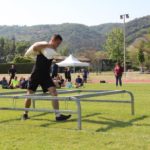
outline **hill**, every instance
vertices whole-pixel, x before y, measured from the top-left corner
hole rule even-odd
[[[49,40],[50,36],[55,33],[58,33],[62,35],[64,39],[63,45],[61,46],[66,46],[70,51],[75,52],[81,50],[92,49],[101,50],[105,41],[106,37],[106,33],[110,32],[113,28],[117,27],[121,28],[123,24],[119,23],[112,23],[104,24],[96,26],[88,26],[80,24],[76,24],[66,23],[65,24],[55,25],[46,25],[26,26],[16,26],[18,25],[12,26],[0,26],[0,36],[6,37],[10,38],[15,37],[17,41],[23,41],[21,40],[29,41],[32,43],[36,41],[45,40]],[[128,44],[132,43],[136,38],[142,37],[142,36],[150,31],[150,16],[146,16],[144,17],[135,19],[127,23],[126,28],[127,26],[126,35]]]

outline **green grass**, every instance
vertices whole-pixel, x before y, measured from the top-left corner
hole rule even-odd
[[[122,87],[117,89],[123,89],[133,92],[135,99],[135,110],[136,114],[134,116],[130,115],[130,105],[128,104],[95,103],[82,103],[82,120],[83,130],[77,130],[77,124],[76,120],[77,116],[73,115],[71,120],[67,122],[59,123],[54,122],[54,114],[38,113],[30,112],[31,119],[26,121],[21,121],[20,119],[22,112],[6,111],[0,111],[0,150],[27,150],[31,149],[36,150],[105,150],[109,149],[114,150],[150,150],[150,84],[127,84]],[[85,89],[113,90],[117,88],[112,84],[87,84]],[[61,108],[75,109],[76,108],[74,103],[68,103],[66,107],[65,102],[61,102]],[[127,95],[122,94],[118,96],[114,96],[100,97],[104,99],[110,98],[115,99],[126,99]],[[47,102],[37,102],[37,107],[51,107],[51,105]],[[10,105],[12,104],[11,100],[6,101],[1,99],[0,104],[2,106]],[[17,106],[23,106],[23,101],[17,101]]]

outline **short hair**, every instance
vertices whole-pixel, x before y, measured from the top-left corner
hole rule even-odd
[[[59,40],[62,41],[64,39],[60,36],[62,35],[56,34],[55,34],[51,37],[55,40]]]

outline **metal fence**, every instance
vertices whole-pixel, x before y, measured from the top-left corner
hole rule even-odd
[[[12,99],[13,103],[12,102],[12,107],[0,107],[0,110],[5,110],[24,111],[30,111],[41,112],[56,113],[56,112],[73,114],[77,114],[77,126],[80,131],[82,128],[82,117],[81,115],[82,111],[81,106],[81,102],[94,102],[117,103],[129,103],[131,107],[131,114],[134,115],[134,98],[133,94],[129,91],[123,90],[100,90],[58,90],[58,93],[59,95],[72,93],[76,93],[78,95],[70,96],[59,96],[57,97],[51,96],[48,94],[44,94],[39,91],[35,94],[26,95],[26,91],[12,92],[8,92],[0,93],[0,99]],[[76,111],[72,110],[52,110],[44,108],[37,108],[35,107],[36,103],[34,102],[39,101],[54,101],[52,100],[67,101],[71,101],[76,103],[77,109]],[[127,100],[107,100],[97,99],[99,100],[90,99],[88,98],[96,97],[112,95],[116,95],[117,94],[127,94],[131,97]],[[16,107],[16,99],[25,99],[23,98],[28,98],[32,99],[33,108],[20,108]]]

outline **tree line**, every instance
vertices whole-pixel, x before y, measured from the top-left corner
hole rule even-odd
[[[16,56],[22,56],[27,48],[31,45],[31,43],[27,41],[16,41],[15,37],[9,38],[4,37],[0,37],[0,62],[3,63],[8,63],[12,61],[13,61]]]
[[[109,59],[113,61],[114,62],[120,62],[123,66],[124,54],[124,42],[123,30],[119,28],[113,28],[111,32],[106,35],[106,40],[101,51],[89,50],[83,51],[85,52],[80,52],[78,56],[82,55],[90,59],[93,65],[98,67],[99,61],[100,60],[105,59]],[[138,70],[140,68],[143,73],[144,68],[148,69],[149,71],[150,67],[150,33],[149,33],[142,36],[139,40],[135,40],[135,42],[130,45],[126,48],[126,60],[130,65],[130,67]],[[127,69],[129,69],[128,66],[127,65]]]
[[[89,49],[88,51],[88,49],[74,53],[74,55],[78,56],[82,56],[86,57],[90,59],[93,66],[98,66],[99,60],[102,59],[110,59],[114,61],[115,62],[119,62],[123,63],[124,49],[123,34],[123,30],[120,28],[114,28],[110,33],[106,34],[106,40],[103,45],[103,49],[102,47],[101,50]],[[21,62],[25,63],[26,62],[30,62],[33,61],[29,58],[27,58],[23,57],[24,54],[26,50],[31,44],[30,42],[26,41],[16,41],[15,37],[9,38],[0,37],[0,62],[5,62],[7,63],[12,61],[16,63]],[[149,33],[142,35],[144,36],[137,40],[127,47],[126,51],[127,55],[127,62],[131,62],[132,63],[132,67],[141,68],[142,71],[145,66],[148,69],[150,69],[150,33]],[[63,56],[68,56],[71,52],[68,45],[66,44],[65,44],[58,49],[59,53]]]

